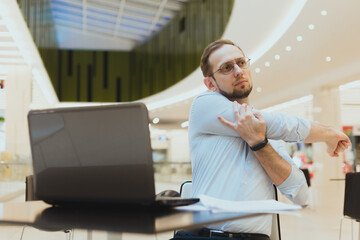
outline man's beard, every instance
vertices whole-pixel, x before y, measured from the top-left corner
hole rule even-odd
[[[244,87],[239,90],[238,89],[234,89],[232,93],[230,93],[226,92],[219,88],[218,87],[220,94],[221,94],[227,98],[232,101],[234,100],[247,98],[251,92],[252,90],[252,86],[251,86],[248,88],[245,87],[247,86],[242,86]]]

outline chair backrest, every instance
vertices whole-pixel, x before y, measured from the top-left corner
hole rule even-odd
[[[270,238],[272,240],[281,240],[280,223],[279,214],[273,214],[272,223],[272,228]],[[183,182],[180,188],[180,196],[184,198],[188,198],[192,197],[192,181],[187,181]],[[277,189],[275,185],[274,188],[274,199],[278,200]]]
[[[272,240],[281,240],[280,220],[279,214],[273,214],[272,217],[272,226],[270,238]],[[275,185],[273,185],[274,187],[274,199],[277,200],[278,200],[278,191]]]
[[[344,216],[346,216],[350,217],[354,219],[360,220],[360,193],[359,189],[360,183],[360,172],[356,172],[358,173],[347,173],[345,179],[345,188],[344,209]]]
[[[191,198],[192,194],[192,181],[187,181],[183,182],[180,188],[180,196],[184,198]]]
[[[34,180],[33,175],[30,175],[26,176],[26,184],[25,197],[25,201],[33,201],[38,200],[38,199],[35,194],[34,187]]]
[[[308,169],[300,168],[300,169],[303,173],[305,177],[308,187],[312,186],[311,185],[310,177],[310,173]]]

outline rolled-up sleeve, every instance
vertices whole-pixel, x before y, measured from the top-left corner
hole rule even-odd
[[[208,92],[210,93],[205,93],[195,98],[191,108],[189,122],[189,132],[192,137],[195,133],[235,137],[240,138],[239,134],[233,129],[220,122],[216,117],[221,116],[230,121],[235,121],[234,108],[233,103],[217,92]],[[311,126],[309,121],[298,117],[279,113],[272,113],[261,111],[254,109],[254,112],[260,112],[266,121],[267,131],[266,135],[268,139],[281,140],[288,142],[302,142],[309,134]]]
[[[294,203],[303,206],[309,205],[309,189],[307,185],[306,179],[302,171],[296,166],[287,152],[284,145],[282,141],[275,141],[277,142],[272,142],[272,146],[275,147],[279,155],[290,164],[292,168],[290,174],[286,180],[281,184],[277,187],[281,193]]]
[[[299,170],[296,166],[292,165],[292,169],[291,173],[287,179],[281,184],[277,187],[283,195],[284,195],[293,202],[302,206],[307,206],[309,203],[309,190],[307,185],[306,180],[301,170]]]
[[[281,113],[272,113],[260,111],[264,118],[266,122],[267,128],[267,138],[277,140],[282,140],[288,142],[300,142],[304,141],[307,136],[309,135],[311,127],[310,121],[292,115],[288,115]]]

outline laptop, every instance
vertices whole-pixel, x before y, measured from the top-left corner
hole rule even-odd
[[[142,103],[121,103],[117,104],[94,106],[57,108],[53,109],[31,110],[28,115],[28,119],[33,166],[35,195],[39,199],[54,205],[84,203],[94,204],[101,203],[126,204],[150,206],[179,206],[191,204],[197,202],[198,198],[163,197],[155,196],[154,171],[150,138],[148,112],[146,106]]]

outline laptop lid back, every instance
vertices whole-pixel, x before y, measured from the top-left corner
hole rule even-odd
[[[153,201],[155,193],[152,154],[150,139],[148,114],[146,106],[141,103],[121,103],[123,104],[83,107],[76,107],[39,110],[33,110],[29,112],[28,117],[34,173],[35,193],[37,197],[50,203],[87,202],[142,202]]]

